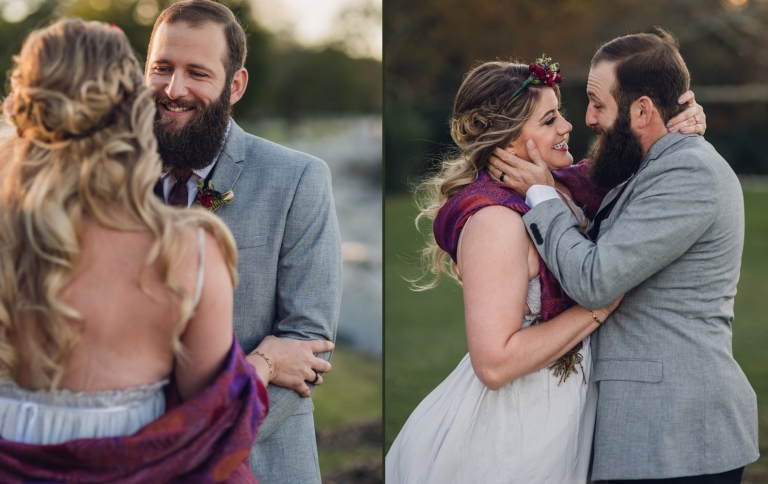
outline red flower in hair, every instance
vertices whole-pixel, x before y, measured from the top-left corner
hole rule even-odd
[[[544,55],[537,59],[535,63],[528,66],[530,75],[512,95],[513,99],[530,84],[538,85],[543,84],[552,87],[555,83],[560,84],[563,79],[560,73],[559,63],[553,62],[551,58]]]

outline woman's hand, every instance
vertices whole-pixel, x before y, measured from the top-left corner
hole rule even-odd
[[[309,384],[320,385],[324,382],[321,373],[331,372],[331,364],[314,355],[330,351],[335,347],[332,342],[324,340],[300,340],[289,338],[280,338],[273,336],[267,336],[247,358],[256,368],[263,381],[294,390],[305,398],[310,396]],[[265,363],[268,358],[270,367]],[[255,352],[263,353],[263,357]]]
[[[614,301],[606,307],[604,308],[593,310],[600,318],[603,323],[611,313],[612,314],[618,306],[623,299],[624,295],[621,295]]]
[[[534,141],[529,139],[526,143],[526,148],[531,161],[523,160],[510,151],[496,148],[490,158],[486,169],[491,177],[524,195],[532,185],[545,185],[554,186],[554,180],[548,166],[541,155],[539,150]]]
[[[679,104],[687,104],[688,107],[685,110],[674,117],[666,124],[667,128],[670,133],[678,131],[683,134],[696,134],[703,135],[706,130],[706,117],[702,106],[696,103],[693,91],[688,90],[678,100]]]

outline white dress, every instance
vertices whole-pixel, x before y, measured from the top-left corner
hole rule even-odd
[[[571,374],[563,383],[546,368],[512,381],[497,391],[488,390],[475,374],[468,353],[452,373],[418,405],[403,427],[386,456],[384,481],[388,484],[438,484],[459,483],[508,484],[512,483],[529,484],[543,483],[566,484],[588,482],[588,477],[597,401],[597,389],[594,383],[585,384],[579,367],[579,374]],[[527,303],[532,314],[524,316],[522,328],[530,326],[540,314],[540,285],[538,276],[529,282]],[[592,364],[589,340],[587,336],[581,350],[583,371],[588,382]]]

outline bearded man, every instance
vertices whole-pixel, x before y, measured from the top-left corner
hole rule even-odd
[[[756,395],[732,355],[733,306],[739,274],[744,234],[744,209],[740,183],[726,161],[700,135],[681,133],[667,122],[681,110],[677,96],[689,88],[690,75],[671,34],[659,30],[659,35],[639,34],[617,38],[601,47],[593,58],[586,90],[590,101],[585,121],[599,136],[590,154],[589,177],[595,187],[610,189],[588,231],[589,239],[583,237],[574,218],[552,188],[553,180],[534,143],[527,141],[533,164],[497,149],[490,173],[525,195],[532,209],[522,218],[538,251],[567,294],[585,308],[603,308],[623,294],[621,305],[595,334],[592,378],[599,390],[592,479],[605,482],[739,483],[745,465],[758,459]]]
[[[270,408],[250,456],[251,469],[263,484],[320,483],[310,387],[323,382],[320,373],[330,371],[329,351],[335,338],[341,296],[341,247],[328,167],[322,161],[245,133],[231,118],[231,106],[243,96],[249,75],[243,66],[246,56],[246,36],[229,8],[209,0],[183,0],[163,11],[154,25],[147,56],[146,79],[154,94],[157,108],[155,131],[165,170],[154,191],[170,204],[185,207],[202,202],[204,207],[211,205],[231,230],[237,243],[239,284],[234,294],[234,329],[246,355],[270,335],[299,340],[287,354],[251,353],[249,360],[266,358],[276,376],[268,386]],[[314,357],[313,353],[323,351],[322,360]],[[274,361],[287,362],[273,369]]]

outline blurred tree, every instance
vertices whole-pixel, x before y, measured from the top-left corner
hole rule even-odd
[[[176,1],[170,0],[70,0],[68,7],[61,9],[63,15],[85,18],[116,24],[125,32],[132,44],[140,61],[145,62],[152,28],[157,17],[161,11]],[[271,35],[257,23],[252,14],[250,3],[246,0],[220,0],[231,9],[243,27],[248,37],[248,53],[245,66],[249,73],[248,90],[236,106],[237,113],[250,113],[262,101],[269,74],[269,66],[267,60]]]
[[[342,35],[336,38],[332,47],[320,49],[308,49],[289,42],[282,46],[273,37],[254,17],[250,0],[219,0],[233,11],[248,35],[248,54],[245,66],[249,73],[248,87],[244,96],[235,106],[235,116],[281,116],[295,120],[302,116],[313,115],[363,113],[381,113],[382,95],[381,62],[370,58],[352,58],[345,50],[352,52],[359,43],[352,38],[347,45]],[[12,56],[18,52],[26,35],[32,30],[46,25],[61,17],[76,17],[116,24],[125,32],[141,62],[145,61],[152,27],[159,13],[177,0],[0,0],[0,69],[5,73],[10,69]],[[366,19],[368,27],[376,20],[376,9],[365,3],[362,8],[347,10],[344,19]],[[353,38],[356,34],[354,28],[347,26],[344,31]],[[6,12],[10,4],[21,5],[12,8],[10,13]],[[346,26],[351,20],[342,22]]]
[[[9,3],[0,4],[0,42],[0,72],[8,73],[12,65],[12,56],[18,53],[24,40],[29,32],[34,29],[48,24],[58,6],[59,2],[52,0],[43,0],[38,2],[31,1],[24,3],[25,7],[16,7],[20,9],[16,14],[8,9]],[[8,91],[7,76],[4,80],[4,89]]]
[[[382,87],[381,62],[370,58],[353,59],[348,56],[342,51],[332,47],[327,47],[317,51],[291,48],[283,51],[273,53],[270,62],[273,74],[270,80],[269,92],[273,95],[261,106],[263,114],[271,114],[280,113],[292,121],[303,115],[365,113],[380,113],[382,108]]]
[[[766,96],[759,86],[768,86],[768,4],[764,1],[734,0],[596,0],[589,2],[577,0],[541,0],[537,2],[500,2],[496,0],[476,0],[470,3],[457,0],[426,0],[416,3],[403,0],[387,0],[385,15],[385,134],[386,189],[392,191],[406,190],[405,180],[413,180],[434,165],[436,155],[452,146],[447,123],[455,94],[465,73],[478,61],[519,59],[526,63],[545,52],[561,63],[565,80],[562,86],[564,107],[574,126],[571,147],[576,158],[584,153],[593,137],[581,119],[586,107],[585,85],[591,57],[599,45],[618,36],[662,26],[679,37],[682,53],[692,74],[693,87],[719,85],[723,90],[704,90],[698,100],[706,107],[709,127],[707,137],[740,173],[768,173],[768,158],[758,144],[762,134],[768,127],[768,118],[764,115]],[[741,104],[725,103],[727,99],[734,99],[733,93],[739,93]],[[754,89],[741,89],[747,83],[758,84]],[[734,133],[742,133],[737,142]]]
[[[382,26],[382,12],[379,4],[371,0],[364,0],[359,2],[351,3],[339,13],[334,26],[335,33],[329,45],[339,48],[352,57],[375,57],[373,50],[378,47],[371,44],[369,40],[372,36],[370,32],[378,32],[381,38]]]

